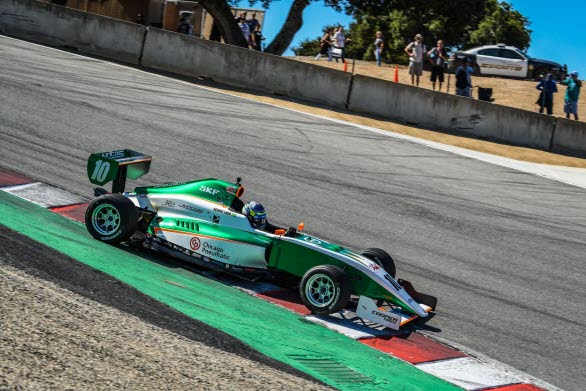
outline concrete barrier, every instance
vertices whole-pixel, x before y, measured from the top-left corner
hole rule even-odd
[[[586,157],[586,123],[562,118],[557,118],[557,123],[554,134],[552,145],[552,152],[576,155]]]
[[[219,82],[234,86],[248,88],[342,108],[345,106],[351,78],[351,74],[260,52],[204,40],[154,28],[149,28],[143,52],[142,65],[155,69],[196,77],[207,77]]]
[[[349,103],[349,110],[379,116],[427,128],[472,135],[486,139],[506,142],[511,144],[549,150],[556,118],[528,111],[432,91],[364,76],[355,75]]]
[[[146,29],[144,26],[37,1],[33,0],[1,0],[0,5],[0,31],[4,34],[55,46],[74,48],[82,52],[101,56],[129,63],[138,64]]]

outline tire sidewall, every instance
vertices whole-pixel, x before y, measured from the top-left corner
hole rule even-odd
[[[339,311],[344,308],[350,299],[351,291],[351,284],[345,272],[337,266],[331,265],[321,265],[313,268],[307,271],[303,277],[299,288],[302,301],[306,307],[312,311],[312,313],[322,315],[334,313]],[[334,288],[334,298],[327,306],[321,307],[315,306],[306,296],[306,285],[312,277],[319,274],[325,275],[332,281]]]
[[[118,194],[110,194],[97,197],[88,207],[85,214],[85,218],[86,228],[91,235],[96,239],[105,243],[118,243],[128,239],[135,233],[138,217],[137,212],[133,203],[127,198]],[[120,221],[118,229],[109,235],[104,235],[96,230],[93,224],[93,212],[99,207],[106,204],[116,209],[120,217]]]

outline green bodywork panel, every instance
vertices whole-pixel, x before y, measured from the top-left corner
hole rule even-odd
[[[236,196],[236,193],[241,186],[237,184],[211,178],[201,180],[179,183],[175,183],[135,188],[136,194],[159,194],[182,195],[187,195],[228,206],[230,206]]]

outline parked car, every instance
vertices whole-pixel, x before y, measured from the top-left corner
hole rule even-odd
[[[451,54],[450,59],[450,65],[451,69],[456,69],[462,62],[466,56],[470,61],[470,65],[474,70],[474,75],[490,75],[529,79],[540,80],[551,72],[557,80],[562,80],[567,72],[567,67],[555,62],[551,61],[533,58],[521,50],[513,46],[508,46],[504,44],[498,44],[479,47],[463,51],[457,51]]]

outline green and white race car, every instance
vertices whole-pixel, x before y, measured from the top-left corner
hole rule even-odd
[[[295,228],[279,229],[269,232],[254,228],[242,211],[244,203],[241,199],[244,190],[239,177],[234,183],[211,178],[185,182],[134,188],[133,192],[124,192],[126,178],[137,179],[149,172],[152,158],[140,153],[126,149],[116,151],[92,154],[88,160],[87,170],[90,182],[100,186],[113,181],[111,193],[102,188],[95,188],[96,199],[88,206],[85,217],[86,227],[93,237],[103,242],[113,244],[131,240],[141,242],[146,247],[169,254],[195,264],[252,279],[262,277],[294,276],[299,282],[299,292],[304,305],[315,314],[323,315],[338,312],[352,303],[357,305],[356,312],[359,317],[396,330],[402,325],[419,317],[427,317],[437,304],[435,297],[416,292],[408,281],[395,278],[395,265],[391,256],[381,249],[371,248],[360,252],[351,250],[304,233],[302,223]]]

